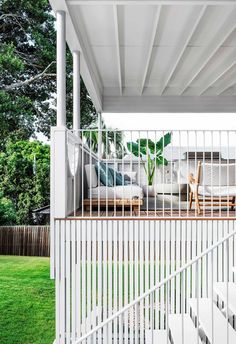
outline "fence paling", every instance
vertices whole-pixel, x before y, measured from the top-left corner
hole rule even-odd
[[[5,255],[10,255],[33,256],[41,256],[50,257],[50,226],[0,226],[0,254]]]
[[[116,220],[105,219],[100,221],[67,219],[69,220],[56,220],[55,227],[58,232],[62,231],[63,238],[57,233],[58,240],[55,244],[60,246],[61,239],[64,244],[60,249],[66,248],[59,265],[64,268],[60,273],[58,284],[61,299],[60,306],[57,311],[63,314],[64,310],[72,308],[70,323],[76,328],[82,330],[77,332],[76,339],[84,335],[119,310],[188,262],[233,230],[236,220],[189,221],[185,220],[169,221]],[[117,318],[114,323],[109,325],[106,332],[108,337],[112,335],[115,342],[123,335],[132,339],[139,336],[140,343],[144,342],[145,333],[151,322],[155,325],[154,329],[164,329],[166,324],[165,308],[169,307],[171,312],[179,312],[184,308],[180,296],[183,287],[182,278],[179,274],[168,284],[168,292],[171,304],[167,305],[166,290],[162,288],[154,293],[154,315],[151,319],[152,301],[150,297],[141,300],[138,306],[139,318],[135,317],[136,311],[132,309],[121,318]],[[211,271],[211,260],[204,257],[199,265],[197,273],[193,267],[184,275],[186,286],[184,293],[187,297],[195,297],[198,289],[201,296],[209,296],[211,286],[208,282],[208,277]],[[213,256],[214,268],[213,277],[219,281],[223,281],[226,275],[227,268],[225,264],[223,247],[219,247]],[[66,279],[73,280],[71,273],[76,273],[75,279],[81,288],[74,290],[74,284],[71,285],[71,295],[67,294],[66,299],[64,297]],[[236,264],[236,255],[229,254],[229,269]],[[69,332],[67,321],[69,312],[67,318],[63,318],[63,323],[60,329],[62,337],[66,326]],[[99,344],[104,342],[104,333],[99,330],[97,339]],[[76,302],[78,315],[73,320],[73,302]],[[133,333],[129,330],[134,327],[140,321],[139,332]],[[65,228],[76,228],[75,235],[68,230],[67,235],[63,234]],[[77,260],[73,259],[74,246],[77,253]],[[230,269],[229,280],[234,280]],[[189,310],[185,302],[184,309]],[[70,288],[66,287],[67,293],[70,292]],[[66,221],[71,224],[66,226]],[[232,245],[236,245],[234,239]]]

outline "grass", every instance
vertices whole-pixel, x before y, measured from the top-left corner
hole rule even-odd
[[[55,337],[54,334],[54,281],[50,280],[49,273],[49,258],[28,257],[6,256],[0,256],[0,344],[52,344]]]

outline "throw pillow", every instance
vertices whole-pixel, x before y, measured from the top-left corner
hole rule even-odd
[[[111,167],[109,168],[111,175],[112,173],[114,184],[115,186],[119,186],[126,185],[126,182],[124,177],[120,172],[116,171],[112,168]]]
[[[102,162],[98,162],[95,164],[95,168],[97,173],[98,178],[100,178],[100,182],[104,185],[109,187],[113,187],[114,186],[114,182],[113,177],[110,171],[108,166]]]

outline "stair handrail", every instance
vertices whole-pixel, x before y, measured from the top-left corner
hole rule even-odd
[[[208,248],[200,254],[177,270],[148,290],[131,302],[129,303],[114,314],[99,324],[86,334],[81,337],[75,341],[75,344],[78,344],[84,341],[97,332],[114,320],[118,318],[127,311],[131,308],[135,306],[142,301],[147,297],[152,294],[166,284],[171,280],[179,275],[203,258],[205,256],[214,250],[219,246],[226,242],[228,242],[230,238],[236,235],[236,230],[235,230],[225,236],[220,240]]]

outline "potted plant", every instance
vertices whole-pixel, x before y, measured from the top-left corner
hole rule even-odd
[[[154,195],[155,192],[153,184],[156,168],[157,167],[165,165],[168,165],[168,161],[164,158],[163,153],[164,148],[171,143],[171,133],[166,133],[158,142],[154,142],[150,139],[141,138],[133,142],[127,142],[127,148],[131,153],[140,158],[144,168],[147,178],[147,184],[143,187],[145,195],[155,196]]]

